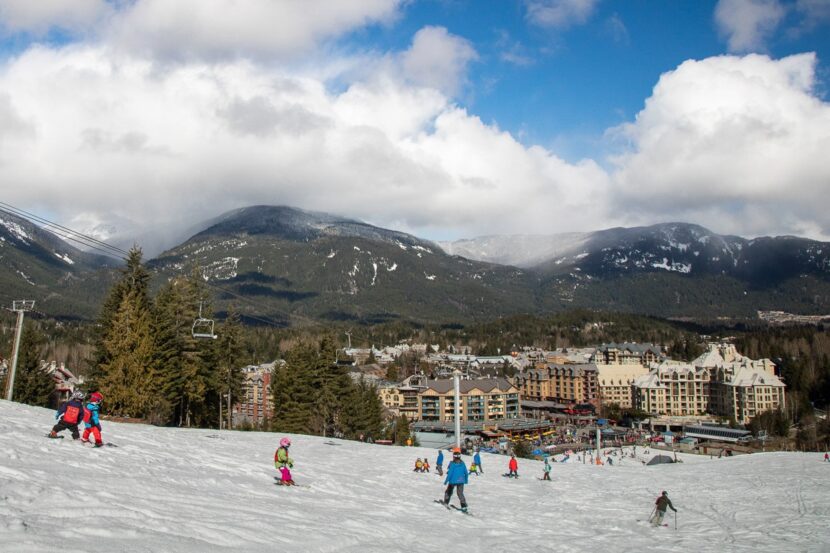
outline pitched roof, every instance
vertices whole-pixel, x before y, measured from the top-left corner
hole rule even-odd
[[[505,392],[511,389],[513,386],[507,379],[501,378],[492,378],[488,379],[461,380],[459,387],[461,393],[468,393],[474,389],[480,390],[484,392],[498,391]],[[426,384],[427,388],[443,394],[453,390],[453,379],[440,379],[438,380],[427,380]]]

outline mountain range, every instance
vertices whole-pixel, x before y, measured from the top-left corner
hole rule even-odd
[[[801,313],[825,313],[830,305],[830,244],[796,237],[770,237],[751,239],[719,235],[695,224],[675,223],[548,236],[493,236],[440,244],[344,217],[281,206],[256,206],[235,210],[205,223],[197,234],[147,262],[156,284],[199,267],[207,281],[217,287],[216,309],[221,313],[232,303],[243,314],[280,325],[333,321],[369,323],[397,320],[450,323],[489,319],[520,313],[544,313],[579,307],[691,318],[754,317],[757,310],[782,310]],[[81,252],[57,237],[16,216],[4,212],[0,216],[0,278],[5,302],[14,299],[36,299],[41,311],[57,317],[94,318],[115,273],[115,260]]]

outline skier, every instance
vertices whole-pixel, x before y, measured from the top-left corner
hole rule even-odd
[[[480,453],[478,448],[476,448],[476,451],[473,460],[473,464],[475,465],[477,474],[479,473],[483,474],[483,470],[481,462]]]
[[[467,513],[467,506],[466,499],[463,492],[464,485],[468,483],[468,470],[461,458],[461,449],[457,447],[453,449],[453,459],[448,465],[447,473],[444,484],[448,484],[445,491],[443,504],[448,506],[453,490],[456,490],[461,506],[461,511]]]
[[[281,475],[280,485],[294,485],[295,483],[292,478],[290,468],[293,468],[293,459],[289,458],[288,450],[291,445],[291,440],[285,437],[280,440],[279,444],[280,444],[275,453],[275,467],[280,471]]]
[[[95,392],[90,395],[89,401],[86,406],[83,418],[85,429],[82,436],[82,443],[88,443],[91,432],[95,439],[94,447],[100,447],[104,445],[101,436],[101,426],[99,418],[100,405],[104,399],[100,392]]]
[[[551,466],[549,462],[549,457],[545,455],[544,462],[544,474],[542,480],[546,480],[550,481],[550,476]]]
[[[825,462],[830,462],[830,453],[826,452],[824,458]]]
[[[669,499],[666,491],[662,491],[661,495],[655,502],[656,507],[654,513],[651,518],[650,521],[653,526],[660,526],[667,510],[667,508],[671,508],[676,514],[677,510],[674,508],[670,499]]]
[[[519,477],[517,470],[518,468],[518,464],[514,453],[509,461],[509,473],[505,476],[517,478]]]
[[[443,475],[443,461],[444,459],[443,450],[439,450],[439,452],[436,461],[436,471],[439,476]]]
[[[424,458],[422,468],[422,472],[430,473],[430,466],[427,458]]]
[[[414,468],[413,472],[423,472],[423,463],[421,459],[422,458],[417,458]]]
[[[49,434],[49,438],[59,438],[58,434],[64,430],[70,429],[73,440],[78,440],[80,437],[78,426],[83,420],[84,416],[84,408],[83,404],[84,394],[79,389],[72,393],[69,400],[61,404],[55,415],[57,422]]]

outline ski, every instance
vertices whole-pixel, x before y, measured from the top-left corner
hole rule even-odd
[[[62,439],[65,437],[61,435],[53,436],[51,434],[47,434],[46,437],[52,439]]]
[[[450,508],[451,507],[442,500],[437,500],[438,499],[434,500],[434,502],[444,506],[448,511]]]
[[[468,510],[461,510],[463,509],[454,505],[449,505],[450,508],[469,516],[472,516],[472,512],[471,514]]]

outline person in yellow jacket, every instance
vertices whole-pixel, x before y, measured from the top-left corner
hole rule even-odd
[[[289,448],[291,445],[291,440],[285,437],[280,440],[280,445],[275,454],[275,467],[281,472],[281,479],[278,483],[281,485],[295,485],[291,475],[290,468],[293,468],[293,462],[288,453]]]

